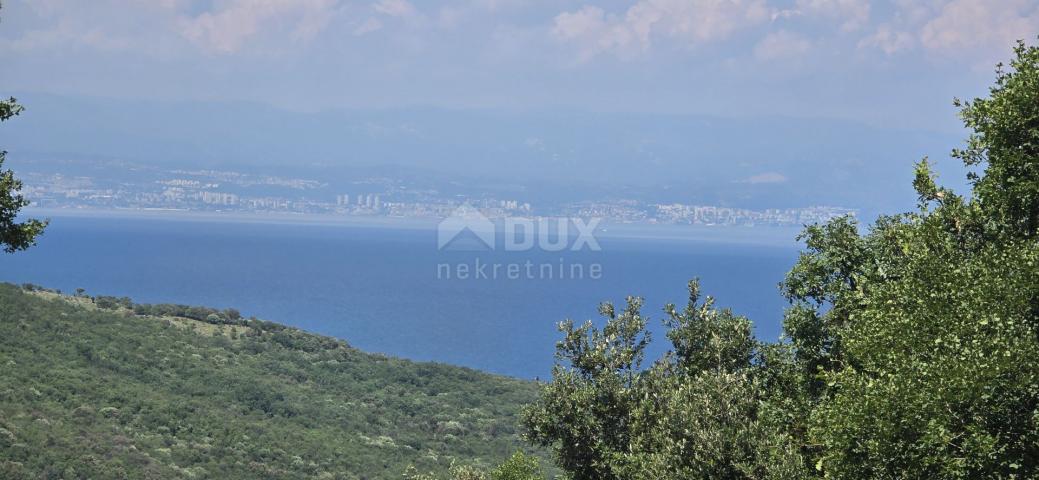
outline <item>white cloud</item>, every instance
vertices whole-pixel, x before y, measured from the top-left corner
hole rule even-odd
[[[894,8],[894,20],[914,25],[918,25],[934,17],[936,10],[940,8],[950,0],[929,0],[925,1],[917,0],[891,0],[891,3]]]
[[[648,50],[656,37],[668,39],[692,47],[727,38],[739,30],[767,22],[773,13],[767,6],[765,0],[641,0],[631,7],[622,15],[608,13],[599,7],[587,6],[573,12],[563,12],[555,17],[553,32],[556,37],[579,45],[583,56],[587,57],[606,52],[622,54]]]
[[[579,46],[581,60],[586,60],[602,52],[613,51],[617,53],[626,54],[630,53],[635,42],[635,37],[632,31],[612,16],[608,16],[600,7],[586,6],[573,13],[565,12],[556,16],[553,32],[556,37],[568,41],[575,42]]]
[[[874,33],[862,39],[858,44],[858,48],[875,48],[884,52],[885,54],[890,55],[910,49],[915,45],[916,41],[913,35],[904,31],[895,31],[891,25],[882,25],[878,27]]]
[[[761,60],[773,60],[794,58],[802,56],[809,51],[812,47],[811,41],[799,34],[785,30],[781,30],[767,34],[755,47],[754,52],[755,57]]]
[[[689,47],[725,40],[740,31],[772,22],[771,31],[755,48],[757,58],[776,58],[806,53],[813,46],[828,42],[841,42],[860,49],[874,49],[890,55],[915,49],[934,54],[962,56],[969,61],[988,61],[1005,57],[1015,40],[1034,41],[1039,31],[1039,0],[891,0],[891,8],[883,18],[876,18],[871,0],[797,0],[787,9],[775,8],[765,0],[638,0],[625,11],[615,12],[591,5],[558,14],[554,19],[552,32],[555,37],[576,46],[583,60],[605,53],[627,57],[647,51],[657,42],[666,40]],[[835,28],[828,31],[800,28],[804,22],[832,24]],[[867,32],[854,38],[834,35],[834,29],[844,33]]]
[[[211,52],[223,54],[235,53],[262,30],[269,31],[268,27],[278,24],[284,25],[287,19],[290,26],[289,37],[296,40],[306,40],[312,38],[319,33],[327,26],[337,4],[336,0],[235,0],[224,4],[224,8],[181,20],[180,33],[197,46]]]
[[[530,4],[529,0],[470,0],[468,3],[473,6],[488,11],[493,11],[528,6]]]
[[[133,48],[134,44],[131,39],[125,37],[109,35],[97,28],[88,28],[68,22],[62,22],[51,28],[28,31],[19,38],[4,41],[0,41],[0,51],[4,50],[21,53],[44,49],[51,49],[71,45],[90,48],[101,51],[114,51],[129,50]]]
[[[605,13],[603,9],[592,6],[585,6],[575,12],[565,12],[558,15],[555,19],[554,33],[560,37],[566,39],[574,39],[593,34],[600,35],[607,25]]]
[[[2,13],[21,8],[28,15],[15,19],[18,23],[32,25],[15,35],[5,38],[0,37],[0,51],[27,52],[43,50],[60,50],[64,48],[104,51],[147,51],[155,53],[166,47],[170,38],[178,38],[172,31],[174,9],[181,7],[182,0],[164,0],[152,2],[141,0],[120,1],[114,0],[97,0],[89,3],[70,0],[23,0],[13,7],[6,1]],[[9,31],[12,26],[10,18],[4,18],[4,30]]]
[[[416,8],[411,3],[406,0],[381,0],[372,5],[373,9],[380,13],[394,17],[408,17],[416,15],[418,13]]]
[[[1020,39],[1034,40],[1039,31],[1039,2],[1031,0],[1004,0],[995,4],[988,0],[954,0],[945,4],[938,15],[923,26],[920,32],[920,41],[925,48],[935,51],[953,53],[961,50],[984,49],[1000,49],[1007,51],[1015,40]]]
[[[362,23],[352,30],[354,36],[360,36],[377,31],[383,28],[383,23],[375,17],[369,17]]]
[[[855,31],[867,26],[870,20],[871,7],[869,0],[796,0],[796,11],[806,16],[827,19],[834,19],[840,21],[840,31]]]
[[[1039,0],[1003,0],[996,2],[989,0],[936,0],[925,2],[906,0],[894,0],[895,13],[889,20],[875,28],[873,32],[859,41],[859,48],[875,48],[889,55],[920,47],[924,52],[941,55],[953,55],[968,61],[987,63],[1006,57],[1015,40],[1022,39],[1033,42],[1039,32]]]

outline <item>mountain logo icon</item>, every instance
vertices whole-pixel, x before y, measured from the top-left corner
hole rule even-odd
[[[495,246],[495,235],[496,229],[495,224],[477,209],[467,205],[463,205],[454,210],[451,215],[440,222],[437,227],[437,241],[439,250],[493,250]]]

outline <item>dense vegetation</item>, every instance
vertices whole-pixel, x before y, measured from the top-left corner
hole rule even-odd
[[[410,465],[422,472],[445,472],[462,461],[488,467],[522,447],[518,431],[518,411],[536,395],[534,384],[444,365],[412,362],[360,352],[335,339],[314,335],[268,322],[241,319],[235,311],[165,305],[148,306],[110,297],[62,296],[31,287],[0,286],[0,478],[344,478],[400,478]]]
[[[785,341],[765,344],[752,337],[750,321],[701,298],[693,281],[687,308],[665,307],[671,351],[647,367],[642,354],[649,339],[639,298],[631,298],[621,313],[604,304],[605,326],[562,324],[564,339],[558,346],[559,363],[537,402],[526,411],[525,422],[531,440],[554,449],[560,467],[574,480],[690,478],[771,479],[818,478],[1039,478],[1039,49],[1020,44],[1009,70],[1000,70],[989,98],[958,103],[966,126],[974,131],[965,148],[952,153],[972,169],[972,195],[964,197],[937,185],[926,159],[918,164],[914,184],[920,199],[916,212],[881,217],[864,231],[852,218],[808,227],[801,236],[807,247],[780,287],[791,305],[785,316]]]

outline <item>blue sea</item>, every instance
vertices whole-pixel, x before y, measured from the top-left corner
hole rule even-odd
[[[595,232],[599,249],[554,252],[536,248],[524,251],[439,250],[436,231],[431,225],[363,224],[328,224],[300,221],[241,221],[188,217],[172,219],[125,216],[52,216],[52,222],[36,248],[0,257],[0,281],[19,283],[29,282],[69,292],[83,287],[88,294],[126,296],[143,303],[176,303],[238,309],[245,314],[340,338],[361,349],[410,359],[450,363],[523,378],[546,377],[551,369],[558,322],[565,319],[601,321],[596,312],[601,301],[623,304],[626,295],[643,296],[654,340],[649,356],[656,357],[668,346],[662,326],[664,304],[685,305],[688,279],[700,277],[704,293],[716,296],[718,303],[754,320],[758,337],[773,340],[779,337],[782,312],[786,304],[776,287],[797,257],[796,230],[772,228],[613,227]]]

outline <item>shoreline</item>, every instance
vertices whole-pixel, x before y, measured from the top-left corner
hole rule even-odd
[[[184,222],[284,225],[331,227],[371,228],[435,232],[442,218],[420,218],[377,216],[336,216],[323,214],[215,212],[155,209],[151,210],[135,209],[60,209],[27,207],[21,213],[30,217],[121,219]],[[796,247],[802,245],[794,239],[804,227],[782,226],[739,226],[603,223],[595,231],[595,236],[602,239],[671,242],[692,241],[782,247]]]

